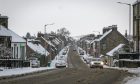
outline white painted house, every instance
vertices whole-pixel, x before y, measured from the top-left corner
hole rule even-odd
[[[22,61],[23,63],[23,60],[26,60],[26,40],[21,37],[11,30],[7,28],[3,27],[5,26],[0,26],[0,36],[11,36],[11,44],[12,54],[12,58],[8,59],[10,60],[14,60],[14,63],[10,66],[16,66],[14,67],[21,66],[18,64]]]

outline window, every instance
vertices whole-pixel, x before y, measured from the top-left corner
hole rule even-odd
[[[18,48],[17,46],[17,51],[16,58],[18,58]]]
[[[106,43],[102,44],[102,49],[105,50],[106,50],[106,44],[104,44]]]
[[[25,53],[25,46],[20,46],[20,58],[23,59],[24,59]]]
[[[14,58],[15,60],[16,52],[16,47],[14,45]]]

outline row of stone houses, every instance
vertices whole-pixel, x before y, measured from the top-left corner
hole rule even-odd
[[[115,60],[114,56],[115,52],[119,49],[121,48],[119,47],[120,48],[116,47],[121,45],[121,44],[125,45],[125,49],[124,50],[125,52],[129,52],[129,42],[126,37],[121,34],[117,29],[117,25],[114,25],[110,26],[103,28],[103,33],[104,34],[95,36],[89,37],[92,39],[81,39],[77,42],[79,43],[78,45],[86,51],[87,51],[87,53],[94,57],[102,57],[105,63],[106,62],[109,66],[113,66],[114,58]],[[108,53],[109,53],[109,52],[113,54],[113,56],[110,54],[106,54]],[[113,51],[112,51],[113,49],[117,49]],[[82,37],[85,38],[87,37]],[[86,47],[88,48],[85,48]]]
[[[27,40],[27,58],[29,58],[29,59],[34,57],[39,59],[40,63],[41,61],[40,65],[43,66],[49,65],[47,64],[50,63],[55,57],[62,48],[64,48],[65,44],[64,46],[65,41],[64,41],[57,36],[58,35],[48,34],[44,34],[40,32],[39,32],[36,38],[32,39],[26,38]],[[39,47],[39,46],[43,48],[42,51],[43,51],[42,54],[38,52],[36,52],[37,50],[38,49],[34,50],[35,45]],[[34,47],[31,46],[31,43],[34,44]],[[37,48],[39,49],[40,52],[41,50],[41,48]]]
[[[69,38],[68,37],[54,34],[43,34],[39,32],[37,35],[37,37],[26,38],[26,37],[23,38],[18,35],[14,32],[8,28],[8,17],[6,16],[1,16],[0,14],[0,67],[17,67],[30,66],[30,61],[34,59],[36,59],[40,61],[40,66],[47,66],[51,61],[57,54],[60,50],[66,46],[69,40]]]

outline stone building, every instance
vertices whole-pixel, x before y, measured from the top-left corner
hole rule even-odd
[[[129,44],[128,40],[117,30],[117,25],[113,25],[108,27],[103,28],[103,35],[97,39],[96,39],[91,42],[93,45],[92,47],[94,54],[95,57],[98,57],[102,55],[106,55],[107,51],[108,52],[117,46],[122,43],[123,44],[127,44],[125,45]]]
[[[133,33],[134,47],[134,52],[140,52],[140,31],[139,33],[140,29],[140,1],[138,0],[133,4]]]

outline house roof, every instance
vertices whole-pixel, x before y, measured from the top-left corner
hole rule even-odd
[[[60,40],[59,40],[56,38],[52,40],[56,45],[59,45],[60,44]]]
[[[32,43],[32,41],[30,39],[28,42],[27,40],[27,45],[34,51],[42,55],[45,55],[45,48],[42,48],[44,47],[40,45],[42,44],[38,44]],[[50,55],[49,54],[49,53],[46,49],[46,56]]]
[[[11,36],[12,38],[12,42],[26,42],[26,40],[21,37],[11,30],[4,27],[5,26],[0,26],[0,36]]]
[[[48,41],[44,38],[42,36],[40,37],[44,40],[50,45],[54,47],[56,46],[54,45],[49,41]]]
[[[112,30],[111,28],[110,30],[106,32],[98,39],[95,41],[100,41],[104,38],[113,31]]]
[[[140,0],[136,0],[133,4],[134,5],[140,2]]]
[[[119,44],[119,45],[107,53],[106,54],[110,56],[113,56],[113,54],[116,50],[117,51],[125,45],[126,44]]]

